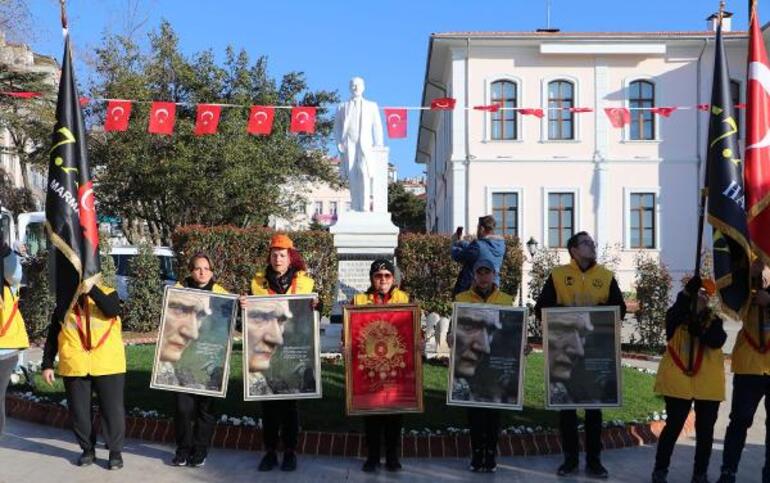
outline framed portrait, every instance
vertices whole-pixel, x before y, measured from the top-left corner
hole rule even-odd
[[[618,407],[622,405],[622,385],[621,374],[619,308],[608,306],[590,307],[566,307],[543,309],[542,314],[545,364],[546,408],[555,409]]]
[[[150,387],[156,389],[226,398],[232,340],[238,305],[238,296],[186,288],[166,286],[164,293],[162,311]]]
[[[454,303],[450,339],[451,346],[448,376],[447,405],[521,410],[523,406],[523,385],[525,360],[527,308],[522,308],[487,304],[465,303]]]
[[[354,415],[408,413],[423,413],[422,374],[422,355],[420,349],[420,313],[417,305],[411,304],[344,306],[344,327],[346,398],[346,414]]]
[[[317,294],[273,295],[247,297],[247,302],[242,311],[243,319],[243,353],[244,401],[321,398],[322,394],[321,379],[319,322],[314,307]]]

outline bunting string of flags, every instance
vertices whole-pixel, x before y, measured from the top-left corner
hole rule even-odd
[[[291,110],[289,131],[293,133],[313,134],[315,131],[317,108],[312,106],[272,105],[254,105],[250,106],[222,103],[193,103],[115,99],[107,99],[80,97],[79,102],[82,108],[93,102],[107,102],[104,128],[105,132],[122,132],[128,130],[133,104],[151,105],[147,132],[160,135],[173,135],[177,106],[196,106],[196,116],[194,134],[198,136],[217,134],[222,108],[250,109],[246,129],[249,134],[257,136],[271,135],[276,110]],[[594,112],[594,108],[584,107],[506,107],[498,103],[465,107],[456,105],[456,98],[434,98],[428,106],[383,107],[389,139],[406,138],[408,111],[440,111],[469,110],[496,113],[503,111],[514,111],[524,116],[530,116],[542,119],[548,111],[566,111],[577,114]],[[709,113],[710,104],[700,104],[693,106],[621,107],[607,107],[603,109],[612,126],[619,129],[631,123],[631,113],[637,111],[648,111],[661,117],[668,118],[676,111],[697,110]],[[18,91],[0,91],[0,95],[21,99],[34,99],[42,96],[40,92]],[[746,104],[736,104],[735,109],[745,109]]]

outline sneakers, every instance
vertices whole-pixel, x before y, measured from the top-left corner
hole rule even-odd
[[[207,456],[205,453],[199,453],[195,452],[188,460],[188,465],[191,467],[200,467],[204,466]]]
[[[123,468],[123,461],[122,457],[121,452],[117,451],[109,451],[108,470],[117,470]]]
[[[557,470],[557,476],[568,476],[577,473],[579,466],[578,462],[575,460],[565,460],[560,466]]]
[[[362,467],[362,471],[367,473],[371,473],[375,472],[380,465],[379,461],[372,458],[367,458]]]
[[[668,470],[666,469],[657,469],[652,473],[651,480],[652,483],[667,483],[667,478]]]
[[[185,451],[177,450],[171,462],[172,465],[177,467],[186,466],[188,462],[188,453]]]
[[[693,475],[691,481],[691,483],[709,483],[709,482],[708,478],[706,473],[698,475]]]
[[[721,474],[718,480],[717,479],[717,483],[735,483],[736,481],[736,477],[735,473],[729,470],[722,470]]]
[[[604,466],[598,461],[587,463],[586,467],[586,471],[587,475],[594,478],[603,479],[608,479],[608,472]]]
[[[296,470],[297,464],[297,460],[296,455],[294,451],[285,451],[283,456],[283,460],[281,466],[281,471],[291,472]]]
[[[486,451],[483,463],[484,470],[491,473],[496,472],[497,467],[495,451],[491,450]]]
[[[478,472],[483,471],[484,467],[484,463],[483,458],[484,455],[483,450],[477,449],[479,450],[473,450],[472,458],[469,467],[470,471],[474,472]]]
[[[274,469],[278,464],[278,459],[275,451],[268,451],[263,457],[258,467],[258,471],[263,472],[270,471]]]
[[[77,466],[88,466],[94,463],[95,459],[95,452],[92,448],[91,450],[84,450],[77,460]]]

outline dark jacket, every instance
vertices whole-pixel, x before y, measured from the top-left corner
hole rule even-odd
[[[474,276],[473,271],[473,267],[477,260],[485,258],[493,262],[496,271],[495,282],[498,286],[500,285],[499,274],[505,253],[505,242],[503,238],[495,235],[484,237],[471,241],[459,240],[453,243],[451,249],[451,255],[453,260],[463,265],[453,290],[453,295],[470,289]]]
[[[700,340],[704,344],[711,348],[717,349],[722,347],[726,341],[727,335],[723,327],[723,322],[721,318],[714,316],[708,308],[702,315],[697,316],[696,324],[691,324],[692,319],[692,300],[687,292],[681,291],[677,296],[675,303],[670,307],[666,313],[666,332],[667,340],[671,340],[679,326],[683,324],[687,324],[692,326],[693,332]],[[702,330],[708,320],[710,322],[704,331]]]

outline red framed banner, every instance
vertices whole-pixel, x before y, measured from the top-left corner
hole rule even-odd
[[[422,366],[422,357],[420,349],[420,313],[417,305],[395,305],[345,306],[344,311],[344,324],[346,395],[346,414],[353,415],[402,413],[423,413]]]

